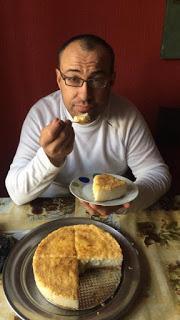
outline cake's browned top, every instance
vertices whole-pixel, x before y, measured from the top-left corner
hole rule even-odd
[[[76,257],[76,252],[74,239],[75,237],[75,231],[73,226],[66,226],[68,227],[59,228],[59,229],[52,232],[46,237],[41,241],[36,250],[36,255],[41,256],[56,257]]]
[[[113,190],[113,189],[125,186],[127,184],[126,181],[119,179],[111,175],[107,174],[102,174],[100,175],[96,175],[93,180],[93,188],[98,189],[109,190]]]
[[[117,259],[121,257],[122,255],[121,249],[117,241],[107,232],[106,232],[99,228],[94,225],[79,225],[75,226],[75,245],[77,253],[78,260],[85,259]]]
[[[78,225],[63,227],[50,233],[48,236],[41,241],[36,250],[35,255],[40,257],[44,256],[49,258],[53,257],[57,258],[62,257],[73,257],[78,259],[82,259],[82,256],[90,258],[98,258],[105,259],[112,258],[110,259],[116,258],[122,255],[121,249],[118,243],[111,235],[111,234],[94,225],[81,224],[83,225]]]

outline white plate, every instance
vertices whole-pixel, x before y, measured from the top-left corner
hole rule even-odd
[[[96,175],[90,176],[82,176],[74,179],[70,184],[70,192],[76,197],[83,201],[98,205],[107,206],[112,206],[121,205],[129,202],[136,198],[138,194],[138,189],[136,185],[130,180],[124,177],[118,175],[110,174],[113,176],[119,179],[125,180],[127,183],[127,191],[125,195],[118,199],[111,200],[98,202],[94,200],[93,191],[92,192],[93,177]]]

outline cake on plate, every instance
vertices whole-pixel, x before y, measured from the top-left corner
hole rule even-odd
[[[33,270],[35,282],[40,292],[47,300],[55,305],[65,308],[72,309],[79,309],[79,285],[80,273],[90,268],[104,268],[108,267],[113,268],[121,268],[123,257],[121,249],[119,244],[111,234],[94,225],[81,224],[83,225],[77,225],[62,227],[52,232],[41,241],[37,247],[33,257]]]
[[[106,173],[104,174],[95,175],[93,179],[93,184],[92,188],[95,201],[105,201],[110,200],[117,199],[123,196],[127,191],[127,182],[112,175]]]

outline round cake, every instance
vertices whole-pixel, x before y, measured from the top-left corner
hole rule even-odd
[[[72,309],[79,309],[79,283],[80,273],[90,268],[121,268],[123,258],[122,251],[118,242],[113,238],[111,234],[92,224],[80,224],[82,225],[77,225],[62,227],[52,232],[39,243],[33,257],[33,271],[36,284],[41,293],[47,300],[55,305],[65,308]]]

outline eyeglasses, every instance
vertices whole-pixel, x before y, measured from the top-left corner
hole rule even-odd
[[[62,73],[61,70],[59,70],[63,80],[64,80],[66,85],[68,86],[77,87],[82,87],[85,81],[87,83],[90,88],[96,88],[98,89],[107,87],[107,86],[110,82],[110,80],[106,78],[100,77],[90,79],[86,80],[83,79],[76,76],[70,77],[67,76]]]

